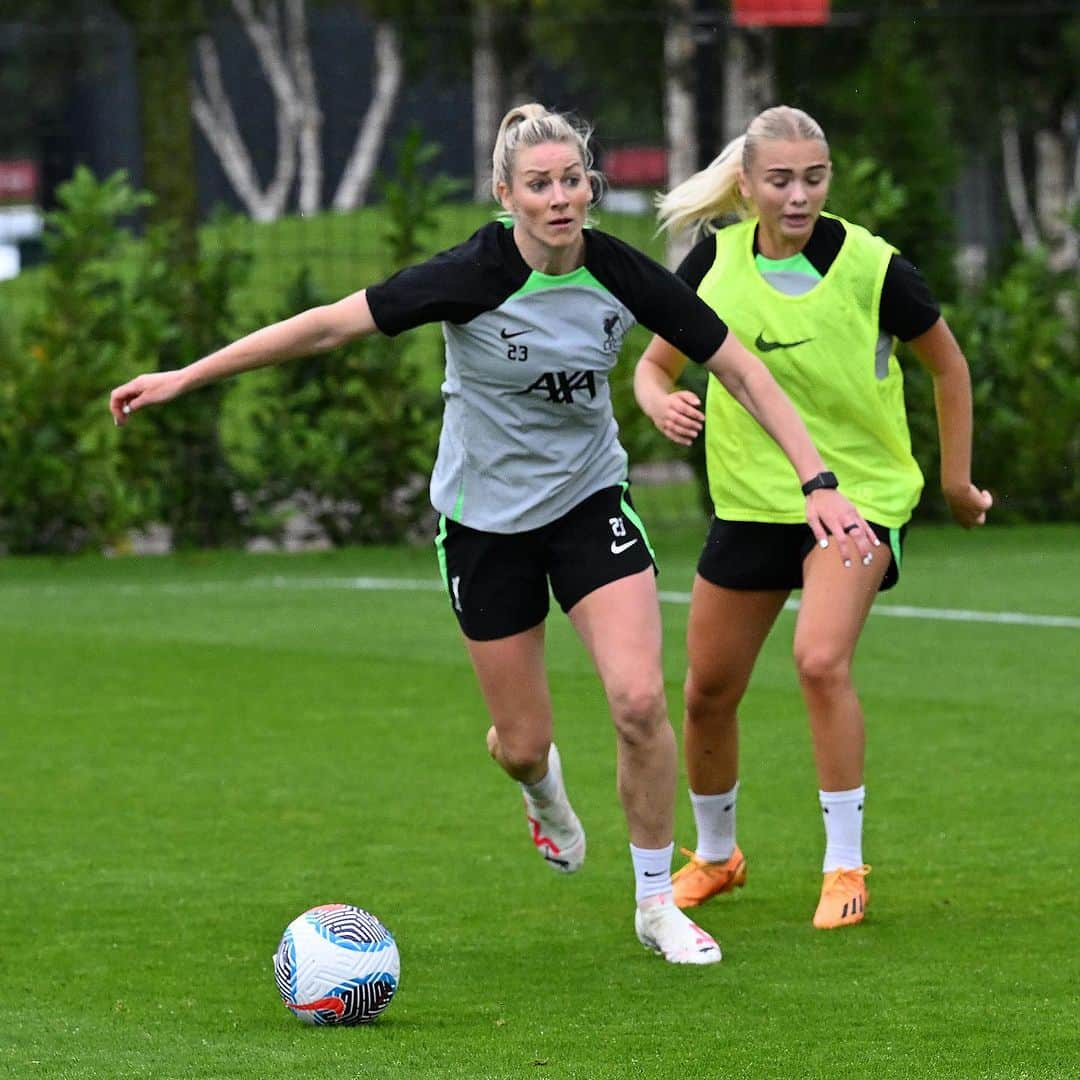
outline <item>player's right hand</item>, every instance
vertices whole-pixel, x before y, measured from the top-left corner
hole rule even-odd
[[[133,413],[149,405],[164,403],[178,396],[182,390],[181,372],[175,370],[143,374],[116,388],[111,392],[109,405],[110,411],[117,426],[123,426]]]
[[[651,418],[658,430],[670,440],[678,445],[689,446],[701,431],[705,421],[705,415],[701,410],[701,403],[697,394],[689,390],[679,390],[668,394],[663,398],[660,407]]]
[[[966,487],[955,490],[945,489],[944,494],[954,520],[964,528],[969,528],[985,524],[987,512],[993,505],[993,498],[988,491],[980,489],[970,482]]]

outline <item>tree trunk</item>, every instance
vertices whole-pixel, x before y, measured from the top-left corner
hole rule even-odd
[[[198,211],[193,135],[189,104],[190,53],[198,28],[198,4],[192,0],[144,0],[128,0],[117,4],[118,10],[130,20],[134,36],[136,75],[138,85],[142,171],[142,185],[153,193],[156,201],[148,213],[151,221],[172,223],[177,229],[174,253],[178,270],[189,280],[198,259],[197,227]]]
[[[695,50],[693,20],[694,0],[674,0],[665,28],[663,53],[664,69],[665,138],[667,146],[667,181],[669,189],[685,180],[697,170],[698,158],[695,85]],[[668,234],[666,258],[670,266],[678,265],[692,244],[694,238],[683,234],[676,236]]]
[[[1063,132],[1043,129],[1035,133],[1035,206],[1040,229],[1049,250],[1049,264],[1053,270],[1063,271],[1077,267],[1077,233],[1070,220],[1071,212],[1076,205],[1077,193],[1070,183],[1065,136]]]
[[[197,0],[118,0],[117,9],[129,19],[134,32],[143,162],[143,184],[157,199],[151,210],[151,221],[172,226],[173,241],[169,253],[173,288],[180,293],[181,332],[173,348],[158,358],[163,369],[189,362],[209,345],[198,285],[199,258],[197,197],[190,95],[190,63],[192,44],[201,29]],[[172,452],[171,466],[177,482],[170,489],[164,513],[176,544],[183,546],[217,546],[237,539],[237,518],[231,501],[233,482],[220,442],[218,427],[222,390],[218,386],[177,404],[160,419]]]
[[[322,205],[323,166],[322,157],[322,135],[323,115],[320,108],[307,32],[304,0],[287,0],[286,46],[298,95],[299,152],[300,156],[299,209],[302,214],[316,213]]]
[[[487,0],[476,0],[472,21],[473,41],[472,69],[473,109],[473,143],[474,201],[480,205],[491,200],[491,174],[493,145],[498,125],[502,117],[501,99],[502,95],[500,71],[495,43],[495,18],[492,4]]]
[[[775,80],[772,52],[772,35],[769,29],[729,28],[725,41],[722,140],[724,145],[743,133],[752,119],[765,108],[775,104]]]
[[[1024,249],[1031,250],[1037,247],[1039,240],[1038,232],[1029,200],[1023,167],[1020,137],[1015,113],[1011,110],[1004,110],[1002,117],[1001,137],[1004,175],[1007,197]]]

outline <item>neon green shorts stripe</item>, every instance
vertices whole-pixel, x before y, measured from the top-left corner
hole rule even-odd
[[[620,507],[624,515],[630,519],[640,532],[652,559],[654,563],[658,566],[656,555],[643,522],[631,504],[628,497],[629,481],[623,481],[620,485],[622,489],[622,496],[620,502]]]

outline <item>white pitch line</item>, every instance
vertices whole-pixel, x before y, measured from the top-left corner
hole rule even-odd
[[[297,577],[276,575],[254,578],[241,582],[208,581],[204,582],[150,582],[111,584],[96,582],[92,584],[113,592],[129,593],[153,590],[168,593],[219,592],[235,584],[248,588],[331,589],[369,591],[419,591],[442,592],[443,586],[439,580],[431,578],[389,578],[365,576],[349,577]],[[1054,628],[1080,629],[1080,616],[1039,614],[1007,611],[1001,612],[894,605],[882,605],[871,608],[871,614],[887,617]],[[86,587],[84,583],[53,584],[42,587],[27,585],[4,586],[5,591],[26,590],[53,595],[74,588]],[[689,592],[660,591],[659,597],[662,602],[683,605],[690,604]],[[799,600],[789,600],[785,605],[786,610],[798,610]]]
[[[1080,617],[1036,614],[1016,612],[991,612],[960,609],[928,608],[899,605],[879,605],[871,608],[871,615],[944,621],[968,622],[1080,629]],[[660,599],[666,603],[689,604],[690,593],[660,592]],[[798,600],[789,600],[784,604],[785,610],[796,611],[800,605]]]

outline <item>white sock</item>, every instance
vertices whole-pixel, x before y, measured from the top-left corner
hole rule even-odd
[[[520,783],[520,787],[530,800],[542,806],[554,801],[564,794],[561,776],[550,764],[551,754],[549,749],[549,769],[541,779],[532,784]]]
[[[650,897],[672,892],[671,865],[675,845],[672,843],[661,849],[646,849],[630,845],[630,849],[635,878],[635,897],[638,904]]]
[[[855,789],[829,792],[818,790],[826,836],[826,845],[822,871],[826,873],[840,868],[853,869],[863,866],[862,846],[863,806],[865,799],[865,785]]]
[[[735,836],[736,818],[736,800],[739,785],[737,781],[730,791],[713,795],[700,795],[692,791],[689,792],[697,830],[697,842],[696,853],[699,858],[712,862],[726,861],[733,854],[736,844]]]

